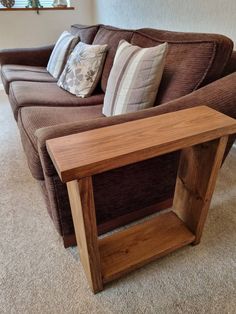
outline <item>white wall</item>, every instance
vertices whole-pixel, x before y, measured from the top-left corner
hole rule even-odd
[[[220,33],[228,36],[236,42],[236,0],[152,0],[93,0],[95,9],[94,14],[94,18],[95,22],[127,28],[134,28],[149,27],[179,31],[202,32]]]
[[[14,11],[10,12],[6,11],[0,11],[0,49],[4,48],[19,47],[28,47],[48,44],[54,42],[55,40],[64,29],[68,29],[70,24],[77,23],[87,24],[98,23],[109,24],[126,28],[133,28],[150,27],[180,31],[210,32],[221,33],[226,35],[233,39],[236,44],[236,0],[131,0],[71,0],[71,4],[77,8],[73,11],[41,11],[39,16],[33,11]]]
[[[92,4],[92,0],[71,0],[71,5],[75,6],[76,10],[70,11],[71,10],[55,11],[41,11],[38,16],[35,11],[0,11],[0,49],[6,48],[23,47],[30,47],[44,45],[53,43],[62,31],[69,28],[70,25],[74,23],[89,24],[93,24]]]

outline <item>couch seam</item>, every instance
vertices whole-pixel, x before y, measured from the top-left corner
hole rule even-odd
[[[221,75],[223,73],[225,69],[228,64],[228,63],[230,60],[234,50],[233,51],[234,48],[233,43],[231,46],[232,50],[228,52],[227,60],[225,60],[223,70],[222,68],[222,72]]]
[[[198,39],[198,40],[185,41],[181,40],[175,41],[177,40],[168,40],[169,43],[184,44],[202,43],[215,43],[215,40],[211,40],[207,39],[206,40],[202,39]],[[156,39],[151,36],[141,32],[142,31],[136,30],[135,29],[134,33],[141,35],[145,37],[154,41],[161,42],[166,42],[162,39],[158,38]],[[170,32],[172,31],[167,31]]]
[[[73,24],[70,26],[78,29],[84,29],[95,28],[95,27],[99,28],[102,24],[98,24],[85,26],[79,27],[75,26],[78,25],[78,26],[81,24]]]
[[[18,105],[18,103],[16,99],[14,91],[12,87],[12,83],[11,85],[12,81],[9,85],[9,96],[11,94],[12,95],[14,100],[17,105]],[[16,111],[18,107],[18,109],[17,116],[18,118],[19,111],[21,107],[22,106],[19,107],[16,106]],[[13,111],[14,117],[15,115]]]
[[[103,28],[104,29],[106,29],[110,31],[119,32],[117,31],[122,32],[128,32],[133,33],[136,31],[132,29],[113,28],[111,27],[113,26],[105,25],[100,25],[99,29],[98,31]]]
[[[209,72],[210,74],[210,71],[212,67],[213,61],[214,61],[216,56],[217,46],[216,42],[214,42],[213,45],[213,53],[211,58],[209,62],[208,61],[208,65],[202,76],[198,82],[195,86],[192,91],[196,90],[199,87],[206,77]]]
[[[34,151],[35,151],[39,158],[40,162],[41,163],[40,156],[37,150],[36,151],[34,146],[35,145],[33,145],[31,140],[28,135],[28,134],[25,129],[21,118],[21,112],[20,110],[19,115],[20,120],[19,118],[20,122],[21,120],[22,130],[27,137],[30,142],[32,145]],[[43,168],[41,164],[41,166],[42,170],[42,175],[43,173],[42,177],[40,175],[40,179],[37,177],[36,179],[36,177],[32,175],[34,179],[39,180],[46,180],[45,179]],[[41,178],[43,177],[43,179]]]
[[[21,112],[22,107],[19,108],[18,116],[18,120],[20,119],[21,124],[22,128],[24,131],[24,132],[32,145],[35,152],[39,155],[37,149],[36,149],[34,144],[32,140],[29,136],[27,132],[23,123]],[[34,133],[35,135],[35,132]]]
[[[12,72],[21,72],[19,71],[29,72],[44,73],[50,73],[46,71],[44,72],[39,71],[35,70],[31,70],[19,69],[9,69],[5,71]],[[7,65],[13,65],[13,66],[18,64],[4,64]],[[46,68],[46,67],[41,67],[43,68],[47,69]],[[27,64],[26,66],[28,66]],[[35,67],[37,67],[36,65]],[[40,67],[42,66],[38,66]]]

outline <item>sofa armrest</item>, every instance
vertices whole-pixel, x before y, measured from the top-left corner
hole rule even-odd
[[[50,56],[53,49],[54,45],[49,45],[51,46],[47,46],[35,48],[10,49],[4,49],[0,50],[0,65],[9,64],[29,65],[34,66],[46,66],[48,62]]]
[[[236,73],[233,73],[206,86],[183,97],[153,108],[147,109],[133,113],[125,114],[112,117],[104,117],[92,120],[57,125],[40,129],[36,131],[37,142],[41,161],[45,174],[49,176],[56,174],[54,167],[47,152],[46,145],[46,140],[53,138],[59,137],[112,125],[140,119],[175,111],[202,105],[206,105],[218,111],[234,118],[236,118]],[[231,138],[230,147],[235,139]]]

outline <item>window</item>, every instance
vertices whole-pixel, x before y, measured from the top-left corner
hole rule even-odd
[[[27,0],[15,0],[15,3],[14,8],[25,8],[27,6],[28,2]],[[40,0],[40,3],[45,7],[52,7],[53,0]],[[1,5],[0,3],[0,7],[4,7]]]
[[[28,0],[15,0],[15,5],[13,7],[14,9],[19,8],[26,8],[26,7],[28,4]],[[53,7],[52,3],[53,5],[53,0],[40,0],[41,5],[45,8],[51,8]],[[0,2],[0,8],[4,8],[4,7]],[[70,1],[66,1],[68,2],[68,6],[70,6]]]

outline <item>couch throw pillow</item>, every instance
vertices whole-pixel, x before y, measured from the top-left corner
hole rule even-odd
[[[106,90],[103,108],[103,115],[108,116],[118,115],[124,113],[133,112],[147,108],[152,107],[154,104],[163,73],[168,46],[168,44],[164,43],[154,47],[148,48],[142,48],[130,44],[122,39],[119,44],[114,60],[113,66],[110,73]]]
[[[66,31],[64,31],[61,35],[57,41],[49,59],[49,61],[47,65],[47,71],[56,79],[58,79],[62,72],[69,56],[72,51],[79,41],[80,40],[78,36],[74,36],[70,33]]]
[[[96,87],[101,75],[106,55],[107,45],[91,45],[80,42],[74,49],[70,56],[64,69],[58,81],[58,86],[75,95],[82,98],[90,96]]]

